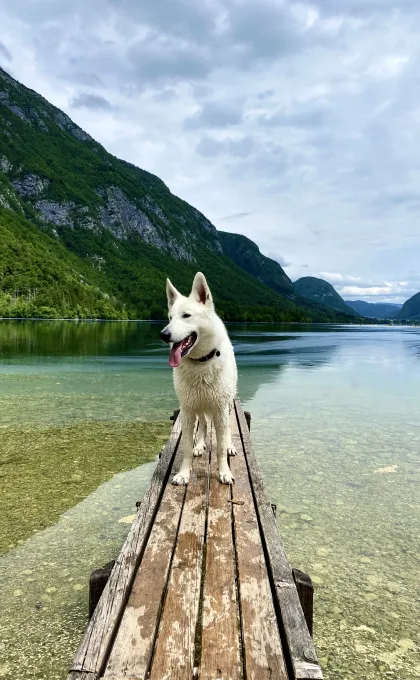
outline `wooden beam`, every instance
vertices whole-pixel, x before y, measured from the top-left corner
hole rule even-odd
[[[186,487],[174,486],[169,483],[165,489],[147,544],[142,560],[136,575],[103,676],[110,679],[125,676],[141,680],[146,677],[150,666],[162,608],[164,604],[166,589],[178,535],[178,529],[183,509]],[[174,465],[179,466],[182,459],[182,446],[180,445],[177,452]]]
[[[212,431],[210,487],[206,552],[206,560],[201,643],[201,666],[199,672],[199,680],[239,680],[243,677],[240,650],[239,628],[235,560],[232,531],[231,514],[231,488],[218,480],[216,456],[212,454],[216,447],[215,436]]]
[[[109,653],[128,598],[137,569],[142,557],[169,475],[172,463],[179,444],[181,433],[181,420],[178,416],[175,422],[169,439],[158,462],[145,496],[131,527],[123,548],[116,562],[78,650],[70,671],[85,671],[100,677],[104,670]],[[66,680],[75,680],[70,675]]]
[[[322,680],[323,676],[322,670],[319,665],[314,645],[307,626],[293,577],[277,527],[271,506],[264,485],[262,477],[253,449],[248,426],[239,399],[235,403],[235,408],[250,477],[255,503],[259,517],[259,523],[270,574],[277,616],[280,620],[284,639],[287,643],[287,647],[290,658],[290,664],[295,680]]]
[[[310,635],[313,636],[313,624],[314,602],[314,588],[310,577],[305,573],[298,569],[293,569],[293,575],[299,598],[303,611]]]
[[[209,487],[209,467],[210,443],[208,438],[207,449],[203,456],[194,458],[191,478],[188,485],[166,597],[156,642],[151,670],[148,676],[151,680],[184,680],[193,677],[196,628],[199,612],[202,573],[203,551]]]
[[[91,573],[89,581],[89,620],[91,619],[105,587],[115,563],[114,559],[105,565],[104,567],[96,569]]]
[[[236,481],[233,490],[235,503],[231,502],[234,521],[234,532],[237,562],[238,582],[244,661],[247,680],[288,680],[282,645],[260,533],[246,462],[236,419],[236,415],[233,411],[231,415],[232,439],[238,455],[229,460]]]

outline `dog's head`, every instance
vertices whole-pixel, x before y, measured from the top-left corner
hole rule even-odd
[[[194,354],[199,354],[200,345],[205,347],[212,338],[214,333],[214,307],[211,293],[204,275],[199,271],[195,277],[189,297],[182,296],[167,278],[166,289],[168,303],[168,310],[169,324],[161,331],[160,336],[163,341],[171,344],[171,349],[169,361],[169,365],[174,368],[178,367],[184,357],[194,350]]]

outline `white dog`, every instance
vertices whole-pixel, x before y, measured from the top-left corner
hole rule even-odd
[[[237,387],[237,370],[233,348],[222,320],[218,316],[215,311],[211,293],[204,275],[200,272],[195,276],[190,296],[186,297],[179,293],[167,278],[166,286],[169,314],[169,323],[160,334],[162,340],[171,344],[169,364],[174,370],[174,386],[180,402],[183,438],[183,460],[179,473],[174,476],[172,483],[178,485],[187,485],[189,481],[193,457],[202,455],[205,450],[205,442],[207,430],[206,415],[213,421],[216,430],[219,478],[222,483],[232,484],[234,480],[228,464],[228,455],[235,455],[236,451],[232,445],[229,418]],[[193,444],[196,416],[199,421],[196,445],[193,451]]]

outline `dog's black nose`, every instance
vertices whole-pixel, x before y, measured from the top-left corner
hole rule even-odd
[[[165,330],[164,330],[160,332],[160,336],[161,340],[165,342],[165,343],[169,343],[171,339],[171,333]]]

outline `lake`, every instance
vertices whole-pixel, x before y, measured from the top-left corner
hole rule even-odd
[[[254,445],[270,498],[277,506],[277,519],[291,565],[309,573],[315,585],[315,642],[327,680],[420,679],[420,417],[420,328],[375,326],[364,327],[242,324],[228,327],[236,352],[239,374],[239,398],[251,413]],[[157,338],[161,324],[126,322],[34,322],[0,321],[0,575],[1,597],[0,678],[62,680],[86,626],[89,572],[116,556],[127,533],[132,516],[154,469],[156,455],[169,433],[169,415],[177,405],[168,364],[168,349]]]

